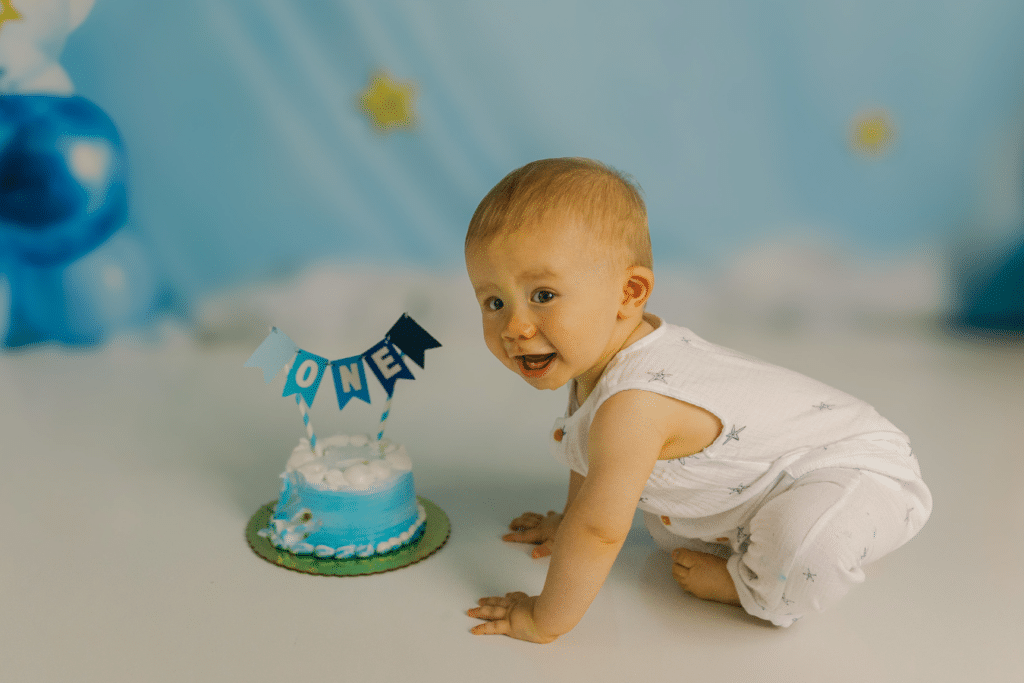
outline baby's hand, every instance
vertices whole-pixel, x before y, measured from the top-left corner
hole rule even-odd
[[[540,633],[534,621],[533,610],[537,597],[530,597],[521,592],[514,592],[502,597],[493,597],[483,598],[478,601],[479,607],[468,610],[468,616],[485,620],[485,622],[472,628],[471,632],[476,635],[505,635],[518,639],[542,644],[551,642],[558,637]]]
[[[511,522],[509,526],[512,531],[501,538],[506,541],[530,543],[537,545],[532,551],[531,556],[536,559],[550,555],[553,547],[555,534],[562,519],[562,514],[550,510],[546,516],[531,512],[525,513]]]

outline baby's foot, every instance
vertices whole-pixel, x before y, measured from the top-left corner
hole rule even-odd
[[[683,548],[679,548],[672,552],[673,565],[672,570],[674,578],[684,590],[699,598],[735,605],[741,604],[732,578],[728,572],[726,560],[720,557]]]

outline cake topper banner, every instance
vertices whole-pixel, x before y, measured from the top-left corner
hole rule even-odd
[[[282,396],[299,395],[307,406],[311,407],[326,371],[330,366],[340,411],[353,397],[371,403],[364,365],[368,366],[391,399],[398,379],[416,379],[403,359],[407,356],[422,368],[425,367],[425,351],[432,348],[440,348],[441,344],[422,328],[407,314],[403,314],[382,340],[362,354],[336,360],[330,360],[300,348],[282,331],[274,326],[268,335],[243,366],[261,368],[267,384],[291,361],[291,367],[287,376]]]

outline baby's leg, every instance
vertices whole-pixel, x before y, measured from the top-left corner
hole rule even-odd
[[[680,587],[699,598],[737,605],[741,605],[733,581],[728,571],[726,561],[733,551],[729,544],[729,538],[723,536],[719,543],[709,543],[701,540],[678,536],[669,531],[659,517],[650,513],[644,513],[645,523],[653,538],[660,547],[670,553],[673,561],[672,573]]]
[[[786,627],[808,612],[824,610],[864,580],[862,566],[881,557],[909,540],[920,527],[930,510],[930,500],[922,501],[907,494],[897,482],[860,470],[834,468],[812,472],[784,487],[756,512],[745,529],[737,529],[736,552],[726,563],[741,604],[749,613]]]

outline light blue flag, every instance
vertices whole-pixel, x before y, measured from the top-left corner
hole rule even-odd
[[[288,336],[273,326],[269,334],[246,362],[243,367],[258,367],[263,371],[265,383],[269,383],[297,352],[299,348]]]
[[[356,397],[367,403],[371,403],[362,356],[359,355],[330,362],[340,411],[343,410],[348,401]]]
[[[324,358],[304,350],[299,350],[287,379],[282,396],[290,396],[297,393],[304,399],[307,406],[312,407],[314,399],[320,383],[329,361]]]

